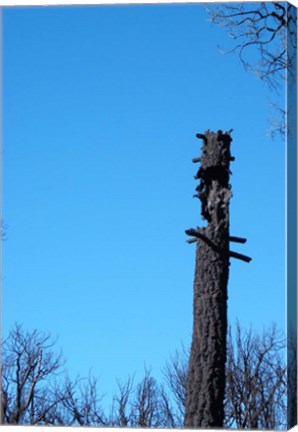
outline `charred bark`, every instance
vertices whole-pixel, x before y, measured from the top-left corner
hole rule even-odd
[[[229,133],[207,131],[204,135],[198,133],[197,138],[202,139],[201,165],[195,177],[201,181],[196,189],[201,202],[201,216],[208,222],[207,227],[197,230],[188,230],[187,233],[195,237],[197,241],[194,285],[193,316],[193,331],[185,410],[185,428],[210,428],[223,427],[224,413],[223,405],[225,386],[225,373],[227,326],[227,288],[229,273],[229,243],[231,239],[229,232],[229,201],[231,197],[231,188],[229,183],[230,171],[229,165],[232,158],[230,151],[230,144],[232,140]]]

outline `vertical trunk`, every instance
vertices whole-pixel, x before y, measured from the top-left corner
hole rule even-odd
[[[229,272],[229,201],[231,194],[229,182],[230,146],[231,138],[229,133],[215,133],[207,131],[204,135],[197,135],[203,142],[201,158],[201,166],[196,177],[201,180],[197,190],[202,205],[201,210],[202,218],[208,221],[207,227],[188,231],[197,237],[193,310],[193,331],[186,399],[185,427],[202,428],[208,428],[223,427],[224,414],[223,407],[225,384],[226,341],[227,331],[227,287]]]

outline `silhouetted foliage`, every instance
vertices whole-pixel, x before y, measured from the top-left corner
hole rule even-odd
[[[287,356],[287,395],[288,401],[287,408],[288,428],[294,427],[297,423],[297,331],[295,327],[293,331],[293,329],[288,326]]]
[[[282,83],[289,79],[296,80],[297,20],[297,13],[295,7],[285,2],[236,2],[232,3],[220,3],[208,4],[207,9],[211,22],[227,29],[228,33],[235,43],[229,50],[220,49],[222,53],[237,53],[245,69],[252,71],[263,81],[267,83],[270,89],[277,91]],[[272,106],[276,111],[277,117],[271,119],[271,133],[273,137],[277,134],[284,136],[287,126],[287,113],[285,108],[273,102]],[[253,51],[257,50],[257,56]]]
[[[254,72],[272,88],[279,86],[281,80],[286,80],[286,70],[291,74],[295,68],[293,64],[293,59],[288,54],[289,44],[297,49],[297,20],[296,11],[294,7],[288,3],[282,2],[257,2],[253,3],[239,2],[233,3],[219,3],[208,6],[209,13],[211,22],[226,28],[229,34],[235,42],[234,47],[227,52],[237,52],[245,68]],[[251,54],[250,48],[256,48],[259,55],[257,58]]]
[[[61,356],[53,353],[52,349],[56,342],[48,335],[34,331],[30,333],[24,331],[20,325],[16,325],[10,333],[8,338],[3,342],[2,369],[2,389],[1,394],[2,422],[10,424],[48,424],[51,413],[55,406],[65,398],[65,394],[53,378],[57,374],[62,371],[62,365]]]
[[[285,349],[285,340],[274,324],[269,330],[264,331],[262,335],[255,334],[252,329],[242,331],[238,322],[236,329],[235,342],[234,344],[230,328],[227,355],[227,367],[226,374],[227,380],[225,404],[225,426],[230,427],[254,429],[287,429],[286,408],[287,385],[286,378]]]
[[[163,373],[166,379],[166,382],[169,388],[174,399],[177,411],[175,415],[176,421],[184,418],[186,397],[186,388],[187,384],[188,370],[189,353],[183,345],[180,351],[176,351],[174,355],[172,355],[163,370]]]
[[[170,357],[163,370],[165,380],[160,385],[147,368],[141,381],[135,382],[135,377],[128,377],[126,381],[117,380],[118,388],[113,397],[110,412],[105,412],[102,405],[103,398],[98,380],[90,374],[87,378],[77,378],[72,380],[67,376],[61,354],[55,354],[56,340],[49,335],[37,331],[27,332],[19,325],[15,325],[2,345],[1,423],[13,425],[102,426],[164,428],[182,428],[184,419],[184,407],[188,369],[188,351],[183,348]],[[253,424],[262,429],[280,429],[286,425],[286,371],[283,356],[285,343],[274,326],[259,336],[251,330],[242,331],[238,323],[235,342],[230,331],[228,340],[227,379],[225,406],[225,427],[249,428]]]

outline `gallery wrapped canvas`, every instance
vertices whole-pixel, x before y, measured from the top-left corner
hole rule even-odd
[[[95,4],[2,6],[2,131],[3,200],[1,206],[2,267],[1,271],[2,291],[1,426],[71,426],[107,428],[153,428],[285,430],[297,425],[297,8],[289,2],[233,2]]]

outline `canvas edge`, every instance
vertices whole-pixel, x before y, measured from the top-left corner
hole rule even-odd
[[[286,99],[287,124],[286,139],[286,259],[287,313],[286,317],[287,339],[287,427],[291,428],[297,425],[297,49],[290,41],[290,35],[289,31],[287,35],[288,43],[288,58],[291,63],[292,70],[287,72]],[[288,2],[288,15],[294,15],[297,19],[297,8]]]

